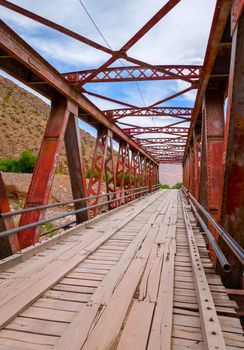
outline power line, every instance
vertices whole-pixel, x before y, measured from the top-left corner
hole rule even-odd
[[[88,11],[86,7],[82,1],[80,0],[78,0],[80,4],[83,8],[87,15],[90,19],[96,29],[108,47],[109,48],[112,50],[113,50],[103,34],[95,22],[95,21]],[[136,80],[135,84],[136,83],[139,93],[140,96],[144,105],[144,107],[146,107],[146,103],[141,90],[138,82]],[[119,59],[119,61],[124,68],[126,68],[122,60]],[[154,124],[155,124],[154,120],[152,117]]]

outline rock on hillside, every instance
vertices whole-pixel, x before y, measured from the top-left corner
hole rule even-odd
[[[27,149],[37,155],[40,144],[45,128],[49,114],[50,108],[46,103],[31,93],[20,87],[10,80],[0,76],[0,159],[18,157],[23,150]],[[82,151],[86,166],[90,165],[95,144],[95,138],[85,131],[81,130],[81,135]],[[64,173],[67,173],[67,162],[64,147],[63,147],[61,152],[59,169]]]

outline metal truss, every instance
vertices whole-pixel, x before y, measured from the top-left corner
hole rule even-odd
[[[163,107],[141,108],[129,108],[123,109],[105,110],[104,112],[108,117],[118,119],[125,117],[136,116],[136,117],[140,117],[163,116],[168,116],[177,118],[178,117],[184,117],[187,119],[186,120],[190,121],[191,114],[193,109],[192,108],[176,107],[167,107]]]
[[[131,128],[123,129],[124,132],[131,136],[142,134],[155,133],[160,133],[176,135],[183,136],[187,136],[188,131],[189,129],[185,127],[133,127]]]
[[[155,144],[181,144],[185,145],[186,141],[186,137],[179,137],[173,138],[175,137],[169,138],[157,137],[159,138],[136,138],[137,142],[144,146],[146,145]]]
[[[182,78],[182,77],[186,79],[190,82],[200,78],[202,66],[186,65],[162,65],[149,67],[142,65],[139,66],[135,66],[115,67],[107,68],[99,73],[90,80],[90,83],[99,82],[116,82],[158,80],[169,80]],[[63,75],[68,82],[75,85],[82,85],[84,81],[88,79],[90,75],[94,73],[94,70],[86,70],[82,71],[65,73]]]

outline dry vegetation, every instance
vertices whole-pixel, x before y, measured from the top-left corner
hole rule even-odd
[[[7,158],[14,158],[19,156],[23,150],[28,149],[33,153],[37,155],[40,144],[45,128],[50,109],[48,105],[37,97],[17,85],[9,80],[0,76],[0,159]],[[81,131],[82,152],[87,168],[91,162],[95,141],[94,137],[82,130]],[[59,168],[62,173],[67,173],[67,163],[64,146],[61,153]]]

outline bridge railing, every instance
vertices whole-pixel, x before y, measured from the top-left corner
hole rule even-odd
[[[219,262],[221,266],[225,271],[229,271],[231,267],[222,251],[219,246],[217,241],[215,239],[205,222],[199,214],[199,211],[206,221],[208,223],[212,225],[218,233],[219,235],[231,250],[238,260],[244,265],[244,250],[226,230],[216,221],[213,217],[195,198],[183,185],[183,191],[188,199],[197,220],[205,232],[209,242],[215,252]]]
[[[27,208],[1,213],[0,215],[3,219],[11,217],[20,215],[27,212],[42,211],[53,208],[65,206],[70,205],[75,205],[76,203],[85,202],[85,203],[99,199],[105,197],[109,198],[105,201],[99,201],[98,203],[84,206],[83,208],[66,211],[60,214],[56,215],[25,225],[13,228],[0,232],[0,238],[5,237],[11,236],[20,232],[34,227],[38,227],[67,217],[76,215],[82,212],[89,212],[97,208],[107,206],[106,211],[110,210],[111,208],[110,204],[114,204],[114,208],[115,207],[134,201],[134,200],[151,193],[159,189],[159,184],[155,185],[135,188],[132,188],[128,191],[122,190],[115,192],[103,193],[103,194],[70,200],[57,203],[53,203]],[[76,220],[71,220],[73,221],[68,221],[50,229],[42,233],[41,236],[45,236],[57,230],[70,228],[72,225],[76,224]],[[114,197],[111,200],[110,197]]]

